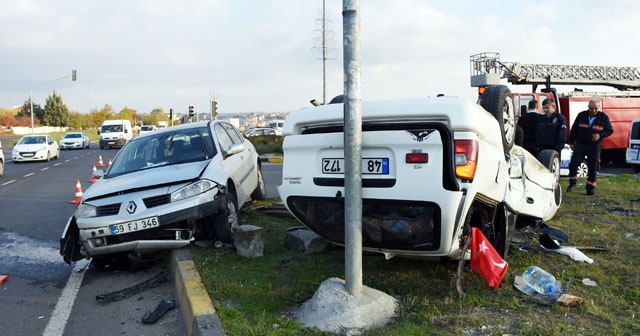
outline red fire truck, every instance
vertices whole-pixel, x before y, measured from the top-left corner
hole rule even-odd
[[[601,110],[608,115],[615,133],[603,141],[602,161],[625,162],[625,152],[628,145],[629,133],[631,123],[634,118],[640,118],[640,68],[634,67],[559,65],[535,64],[523,64],[515,62],[501,62],[499,53],[486,52],[471,56],[471,86],[479,88],[480,95],[487,86],[500,84],[500,79],[506,79],[510,83],[516,85],[532,85],[532,92],[522,93],[513,93],[514,105],[516,109],[513,120],[517,120],[520,114],[526,111],[528,102],[533,99],[537,99],[540,105],[545,98],[554,99],[559,112],[566,117],[569,129],[578,113],[587,109],[589,99],[596,99],[600,101]],[[551,85],[586,85],[609,86],[619,90],[610,92],[586,92],[581,89],[576,89],[572,92],[564,93],[559,93]],[[542,86],[541,91],[537,92],[538,86]]]

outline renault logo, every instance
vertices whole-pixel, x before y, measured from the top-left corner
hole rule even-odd
[[[136,202],[130,201],[127,206],[126,209],[128,213],[132,214],[136,211],[137,207],[135,203]]]

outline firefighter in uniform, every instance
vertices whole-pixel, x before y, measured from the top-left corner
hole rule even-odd
[[[556,109],[555,103],[552,99],[546,98],[542,104],[544,115],[537,117],[535,146],[538,152],[547,149],[555,150],[559,154],[564,147],[566,139],[567,129],[567,124],[566,120]]]
[[[610,136],[613,132],[613,128],[607,115],[603,112],[599,110],[600,105],[598,100],[593,99],[588,102],[588,110],[580,112],[576,117],[570,131],[569,143],[573,152],[569,167],[569,185],[566,192],[570,192],[575,187],[577,179],[577,169],[585,156],[587,157],[588,175],[586,187],[587,195],[594,195],[596,186],[598,168],[602,142],[604,138]]]

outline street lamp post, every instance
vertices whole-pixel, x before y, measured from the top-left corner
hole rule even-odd
[[[47,81],[36,85],[31,89],[30,94],[30,108],[31,122],[31,126],[32,134],[34,134],[34,122],[33,105],[33,101],[32,97],[33,89],[40,86],[56,81],[71,77],[72,81],[76,81],[77,76],[76,75],[76,70],[72,70],[72,74],[70,75],[59,78],[52,80]]]
[[[210,65],[212,70],[212,91],[213,89],[209,103],[210,111],[210,115],[212,119],[214,116],[214,112],[213,108],[214,104],[213,103],[215,100],[215,67],[213,63],[202,59],[198,59],[198,62],[205,63]]]

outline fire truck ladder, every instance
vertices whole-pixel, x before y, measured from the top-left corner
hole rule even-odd
[[[594,66],[562,65],[530,64],[523,64],[516,62],[501,62],[499,53],[486,52],[471,56],[471,86],[476,87],[500,84],[500,79],[506,78],[509,83],[516,84],[530,84],[534,85],[543,84],[548,87],[552,84],[565,85],[600,85],[613,87],[621,91],[640,90],[640,68],[634,67]]]

